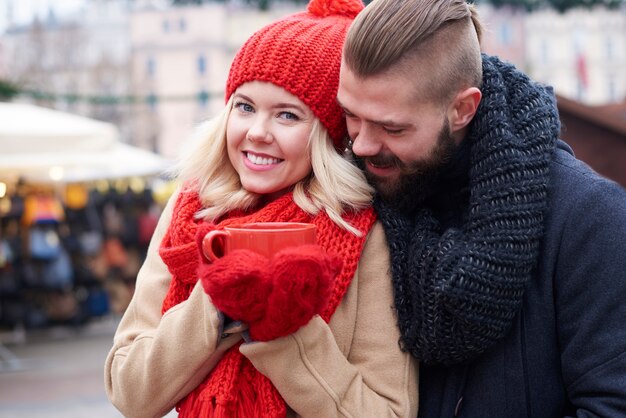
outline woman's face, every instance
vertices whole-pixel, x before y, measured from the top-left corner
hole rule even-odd
[[[271,200],[285,193],[293,185],[308,175],[312,169],[308,144],[309,138],[315,117],[309,108],[299,99],[282,88],[268,82],[252,81],[242,85],[233,93],[233,107],[227,123],[227,151],[231,163],[239,175],[242,186],[248,191],[264,195]]]

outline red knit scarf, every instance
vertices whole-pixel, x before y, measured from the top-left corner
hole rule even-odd
[[[257,371],[248,359],[241,355],[238,344],[226,352],[224,356],[202,383],[178,403],[177,410],[182,418],[216,417],[221,418],[242,418],[261,417],[274,418],[286,416],[286,404],[270,380]],[[292,194],[288,193],[254,213],[232,213],[214,227],[218,229],[228,225],[252,222],[308,222],[317,225],[317,243],[327,251],[339,255],[343,260],[343,267],[336,279],[329,303],[320,316],[328,322],[342,299],[354,275],[367,233],[376,219],[372,209],[345,215],[344,219],[364,233],[362,237],[357,237],[336,224],[322,211],[316,216],[309,215],[294,203]],[[197,193],[188,191],[180,193],[174,208],[170,225],[161,245],[160,254],[173,277],[162,307],[163,312],[187,299],[197,281],[196,270],[200,261],[196,238],[199,222],[194,215],[202,208]]]

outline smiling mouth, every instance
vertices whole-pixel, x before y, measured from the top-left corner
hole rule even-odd
[[[388,163],[379,163],[369,160],[368,163],[370,166],[379,169],[386,169],[390,168],[395,165]]]
[[[256,165],[268,165],[277,164],[284,160],[272,157],[265,157],[254,154],[249,152],[245,152],[245,155],[247,159],[251,162]]]
[[[374,161],[366,160],[366,176],[377,181],[380,181],[386,178],[392,177],[397,174],[397,166],[392,163],[390,164],[383,161]]]

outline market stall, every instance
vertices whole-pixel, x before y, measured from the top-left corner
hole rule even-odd
[[[14,182],[20,179],[30,182],[49,183],[56,182],[69,183],[137,176],[153,175],[162,172],[169,163],[157,154],[120,142],[118,129],[112,124],[58,111],[26,104],[8,103],[0,103],[0,182]]]
[[[112,124],[27,104],[0,103],[0,331],[17,327],[26,329],[59,324],[81,325],[93,317],[113,312],[121,314],[132,291],[135,277],[159,214],[159,202],[155,202],[154,184],[170,163],[157,154],[119,142],[119,131]],[[127,295],[115,295],[125,290]]]

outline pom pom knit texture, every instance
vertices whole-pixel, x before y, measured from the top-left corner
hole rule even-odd
[[[231,66],[227,82],[225,96],[227,101],[235,90],[244,83],[255,80],[270,82],[283,88],[297,97],[310,108],[326,129],[337,147],[341,147],[341,142],[346,135],[346,127],[342,110],[336,102],[336,95],[338,88],[342,49],[346,34],[353,19],[363,7],[361,0],[321,1],[314,0],[309,4],[308,11],[289,16],[259,30],[246,42],[238,52]]]

